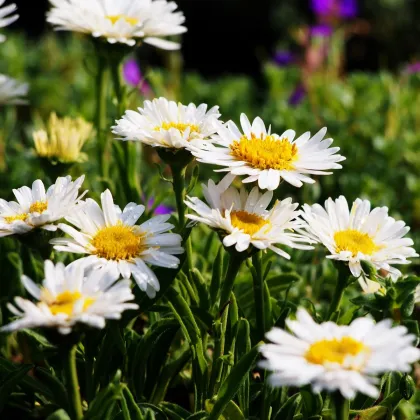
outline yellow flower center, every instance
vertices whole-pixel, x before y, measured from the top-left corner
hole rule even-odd
[[[252,235],[256,233],[264,226],[270,227],[271,223],[267,220],[258,215],[253,213],[249,213],[245,211],[233,211],[230,216],[232,225],[237,228],[241,230],[247,234]]]
[[[9,224],[10,224],[15,221],[19,220],[21,221],[25,221],[28,216],[27,212],[22,214],[20,214],[12,216],[8,216],[4,217],[5,222]]]
[[[330,363],[336,363],[343,365],[348,357],[353,357],[358,355],[363,352],[369,353],[369,349],[362,343],[350,337],[344,337],[340,339],[322,340],[314,343],[310,346],[305,355],[306,360],[310,363],[324,365]]]
[[[46,202],[37,201],[31,205],[29,209],[29,212],[34,213],[43,213],[48,207],[48,203]]]
[[[186,129],[190,127],[190,133],[197,132],[199,132],[200,129],[198,125],[194,124],[183,123],[169,122],[163,122],[161,125],[154,128],[155,131],[166,130],[170,130],[168,129],[174,128],[178,130],[183,134]]]
[[[121,15],[109,15],[105,17],[109,20],[110,20],[113,25],[121,19],[123,19],[129,24],[134,26],[138,24],[139,20],[139,19],[127,16],[123,14],[119,14]]]
[[[106,227],[97,232],[91,242],[95,249],[94,253],[99,257],[111,260],[129,260],[139,255],[143,248],[142,244],[144,236],[139,233],[137,233],[133,227],[121,224],[119,224],[114,226]]]
[[[290,143],[288,139],[276,139],[271,135],[264,137],[257,138],[252,132],[250,139],[246,136],[242,136],[240,140],[236,140],[230,145],[231,151],[231,155],[239,160],[247,162],[251,167],[263,170],[267,169],[284,170],[292,170],[294,167],[293,163],[297,158],[297,154],[298,150],[296,145]]]
[[[73,314],[75,303],[82,298],[82,294],[78,291],[74,292],[66,291],[57,295],[53,301],[48,303],[48,307],[53,315],[61,314],[65,314],[69,316]],[[84,300],[83,310],[86,310],[96,299],[89,297]],[[43,294],[48,297],[50,295],[48,291],[42,291]]]
[[[347,251],[352,252],[352,255],[355,256],[360,252],[366,255],[371,255],[381,247],[376,246],[373,240],[367,233],[363,233],[353,229],[349,229],[347,230],[339,231],[334,234],[334,238],[336,246],[336,252]]]

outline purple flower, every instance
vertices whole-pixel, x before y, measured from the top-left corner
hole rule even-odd
[[[141,71],[140,67],[135,59],[131,58],[131,59],[127,60],[123,67],[123,75],[126,82],[131,85],[136,87],[140,85],[140,90],[142,94],[147,95],[151,92],[151,88],[145,81]]]
[[[301,103],[305,97],[306,96],[306,92],[305,87],[301,84],[299,84],[292,93],[288,101],[290,105],[295,106]]]
[[[413,63],[409,65],[405,68],[405,73],[410,74],[420,73],[420,61]]]
[[[358,9],[357,0],[311,0],[311,8],[316,15],[325,17],[336,16],[343,18],[352,18],[357,15]]]
[[[312,37],[318,37],[322,38],[324,37],[326,38],[331,36],[333,32],[333,30],[331,26],[324,24],[319,24],[321,25],[316,25],[311,27],[310,29],[310,33]]]
[[[340,13],[341,17],[349,19],[356,17],[358,12],[358,7],[357,0],[341,0],[341,2]]]
[[[129,84],[135,86],[139,85],[143,79],[142,74],[140,68],[135,59],[129,59],[124,65],[123,69],[123,73],[125,81]]]
[[[166,206],[162,204],[159,204],[154,210],[154,215],[160,215],[171,214],[174,210],[172,207]],[[154,203],[154,198],[152,198],[148,200],[148,207],[153,207]]]
[[[294,61],[294,57],[292,53],[290,51],[284,50],[280,50],[275,53],[274,57],[274,61],[277,65],[281,67],[285,67],[289,65]]]

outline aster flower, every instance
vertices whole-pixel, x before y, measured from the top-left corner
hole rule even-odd
[[[350,270],[353,276],[358,277],[362,274],[361,260],[369,261],[378,269],[382,269],[388,272],[394,281],[401,276],[401,272],[390,265],[397,264],[410,264],[409,258],[419,256],[412,247],[414,241],[404,237],[409,230],[403,221],[397,221],[388,215],[388,207],[383,207],[371,209],[371,203],[367,200],[356,199],[350,211],[346,198],[341,196],[334,201],[330,197],[325,203],[325,210],[319,203],[312,206],[304,205],[302,215],[307,224],[305,228],[309,237],[323,244],[331,254],[326,258],[348,262]]]
[[[154,208],[153,214],[156,215],[162,215],[171,214],[174,212],[174,208],[161,204],[160,204]],[[148,200],[148,207],[151,208],[154,206],[155,200],[156,199],[152,198]]]
[[[163,215],[152,218],[140,225],[135,225],[146,208],[142,205],[130,203],[122,210],[114,204],[113,197],[108,189],[101,196],[102,209],[94,200],[89,199],[72,215],[65,219],[78,229],[64,223],[58,226],[61,230],[71,236],[71,238],[58,238],[51,241],[57,251],[61,251],[82,254],[90,254],[71,263],[89,270],[100,267],[108,267],[128,279],[132,275],[142,291],[146,292],[149,297],[153,298],[160,289],[159,281],[154,273],[147,264],[175,269],[179,264],[179,259],[172,254],[183,254],[180,235],[167,232],[175,226],[166,222],[171,215]]]
[[[239,190],[229,185],[229,176],[217,185],[211,179],[207,186],[203,185],[203,193],[208,204],[195,197],[189,197],[184,203],[198,214],[187,214],[189,219],[203,223],[220,232],[224,236],[223,241],[224,246],[229,247],[234,245],[238,252],[246,251],[250,246],[260,249],[269,249],[281,256],[288,259],[291,257],[283,250],[275,245],[285,245],[293,248],[304,249],[312,249],[312,246],[304,245],[313,241],[293,232],[302,226],[301,222],[296,218],[298,214],[296,210],[298,204],[292,202],[290,198],[280,201],[276,201],[271,210],[267,210],[272,200],[273,194],[270,190],[262,194],[256,186],[249,194],[243,187]]]
[[[161,97],[152,101],[144,101],[144,108],[139,108],[138,112],[129,110],[120,120],[116,121],[116,125],[112,127],[112,132],[118,136],[118,140],[130,140],[139,141],[150,146],[174,149],[185,149],[190,142],[201,141],[209,138],[216,131],[216,122],[220,115],[216,106],[207,111],[207,104],[202,104],[197,107],[192,103],[187,106]]]
[[[352,18],[356,16],[358,12],[357,0],[311,0],[311,7],[314,13],[319,16],[347,18]]]
[[[19,82],[14,79],[0,73],[0,105],[14,105],[23,104],[27,103],[26,98],[29,88],[28,84]]]
[[[151,93],[151,89],[148,83],[144,79],[141,69],[137,62],[133,57],[125,62],[123,69],[123,75],[126,82],[131,86],[138,87],[142,94],[147,95]]]
[[[416,336],[407,333],[407,329],[402,326],[392,327],[392,320],[385,320],[375,324],[373,319],[367,317],[355,319],[350,325],[337,325],[333,322],[315,323],[305,310],[299,308],[295,321],[289,320],[285,321],[291,333],[275,327],[265,335],[273,343],[260,346],[260,351],[266,359],[260,363],[260,366],[272,372],[269,380],[272,386],[295,386],[300,387],[310,383],[315,394],[325,390],[330,392],[338,390],[347,399],[353,399],[358,391],[375,399],[379,396],[379,389],[374,385],[379,382],[377,375],[386,372],[394,371],[409,372],[413,363],[420,359],[420,350],[413,345]]]
[[[2,28],[8,26],[14,22],[19,18],[19,15],[13,13],[17,11],[17,6],[13,3],[6,6],[2,7],[5,2],[5,0],[0,0],[0,28]],[[5,41],[6,37],[2,34],[0,34],[0,43]]]
[[[406,67],[404,72],[408,74],[413,74],[420,73],[420,61],[413,63],[409,65]]]
[[[60,119],[54,112],[50,116],[46,129],[41,129],[33,132],[33,137],[36,151],[39,157],[46,158],[64,163],[72,163],[78,161],[84,160],[87,156],[80,152],[83,146],[89,137],[92,131],[92,125],[81,118],[74,119],[67,117]]]
[[[0,329],[2,331],[12,331],[27,328],[36,328],[40,327],[55,328],[62,334],[69,334],[76,324],[85,324],[97,328],[104,328],[106,319],[120,319],[122,312],[128,309],[138,309],[138,305],[134,303],[126,303],[134,298],[131,289],[129,280],[122,280],[116,283],[117,277],[108,269],[94,270],[85,278],[82,268],[74,265],[65,267],[61,262],[55,265],[49,259],[44,263],[45,277],[41,288],[26,276],[22,276],[22,281],[25,288],[38,302],[36,303],[20,297],[15,297],[15,305],[8,304],[9,309],[18,319]]]
[[[13,190],[17,202],[13,201],[8,202],[0,198],[0,237],[16,234],[23,234],[28,232],[35,228],[40,228],[51,231],[55,231],[58,227],[54,224],[64,217],[70,215],[74,210],[76,205],[81,199],[84,194],[79,196],[79,190],[84,180],[84,175],[73,181],[70,176],[57,178],[56,182],[46,190],[42,180],[33,181],[32,188],[26,186]]]
[[[175,50],[180,48],[180,44],[161,38],[168,36],[181,34],[188,30],[182,25],[185,20],[183,13],[176,10],[177,6],[174,2],[163,0],[120,0],[116,1],[94,0],[50,0],[52,7],[47,16],[47,21],[52,24],[59,30],[67,30],[91,34],[94,38],[104,37],[110,44],[121,43],[133,46],[140,40],[156,47],[168,50]]]
[[[247,176],[242,182],[246,183],[258,181],[260,189],[276,190],[282,179],[299,188],[305,183],[312,183],[316,182],[307,175],[327,175],[332,173],[324,171],[331,169],[339,169],[343,167],[337,163],[345,159],[342,155],[335,154],[339,151],[339,147],[329,148],[333,141],[332,139],[323,139],[327,128],[322,129],[312,137],[308,132],[295,139],[296,131],[288,130],[281,135],[271,133],[271,129],[267,130],[263,121],[258,117],[251,124],[244,113],[240,117],[243,134],[231,120],[225,125],[218,124],[218,136],[214,137],[214,144],[210,142],[193,143],[189,145],[189,149],[199,162],[223,166],[222,172],[229,172],[234,175]]]
[[[290,65],[294,61],[294,57],[292,53],[290,51],[284,50],[277,50],[274,56],[274,61],[278,66],[282,67],[286,67]]]

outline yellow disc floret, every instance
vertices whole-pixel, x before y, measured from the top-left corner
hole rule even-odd
[[[368,234],[352,229],[347,230],[339,231],[334,234],[334,238],[336,246],[336,252],[346,251],[350,251],[354,257],[360,252],[366,255],[371,255],[379,249],[379,248]]]
[[[5,216],[4,219],[6,223],[10,224],[15,221],[24,221],[27,219],[28,215],[27,213],[21,213],[23,214],[19,214],[12,216]]]
[[[335,363],[343,365],[348,358],[354,357],[363,352],[368,354],[369,349],[362,343],[350,337],[344,337],[340,339],[322,340],[311,344],[305,355],[306,360],[311,363],[316,364],[323,365],[331,363]]]
[[[256,214],[243,211],[232,211],[230,216],[232,225],[237,228],[241,230],[246,234],[253,235],[259,231],[263,226],[267,226],[268,230],[271,225],[269,221]]]
[[[48,298],[48,304],[49,309],[53,315],[61,314],[65,314],[69,316],[73,315],[74,309],[74,304],[78,301],[84,296],[78,291],[70,292],[72,291],[66,291],[59,294],[52,300],[50,294],[45,291],[40,292],[45,295],[43,296]],[[84,299],[83,306],[83,310],[86,310],[94,301],[94,299],[90,297]]]
[[[190,133],[197,132],[199,132],[200,129],[198,125],[194,124],[177,122],[163,122],[161,125],[154,128],[155,131],[166,130],[170,130],[168,129],[174,128],[178,130],[183,134],[187,128],[190,128]]]
[[[43,213],[48,208],[48,204],[47,202],[37,201],[30,206],[29,211],[31,213]]]
[[[247,162],[251,167],[263,170],[267,169],[284,170],[292,170],[294,167],[293,163],[297,158],[298,148],[287,139],[277,139],[272,135],[257,137],[252,133],[250,139],[246,136],[242,136],[240,140],[234,141],[230,146],[232,155],[238,160]]]
[[[129,24],[134,26],[138,24],[139,20],[139,19],[131,17],[121,14],[117,15],[109,15],[105,17],[109,20],[110,20],[113,25],[119,21],[121,19],[125,20]]]
[[[116,224],[118,225],[103,228],[96,233],[91,242],[95,249],[94,254],[101,258],[104,258],[110,260],[129,260],[139,255],[142,250],[142,243],[144,236],[140,233],[134,227],[121,224]]]

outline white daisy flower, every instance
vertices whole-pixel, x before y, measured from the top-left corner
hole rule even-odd
[[[18,202],[12,201],[8,202],[0,198],[0,237],[16,234],[24,234],[35,228],[40,228],[51,231],[55,231],[57,227],[54,223],[72,213],[84,194],[79,196],[79,190],[84,180],[84,175],[73,181],[70,176],[57,178],[56,182],[46,190],[42,180],[33,181],[32,188],[25,186],[12,190]]]
[[[218,136],[214,137],[213,142],[194,143],[188,147],[199,162],[207,163],[226,167],[219,171],[247,177],[242,181],[245,183],[258,181],[260,189],[276,190],[282,179],[296,187],[301,187],[304,183],[312,183],[316,182],[307,175],[327,175],[332,173],[324,171],[331,169],[341,169],[342,167],[338,162],[345,160],[343,156],[337,154],[339,147],[329,148],[333,141],[332,139],[322,139],[326,133],[326,128],[322,129],[311,138],[310,133],[305,133],[298,138],[294,140],[296,133],[292,130],[287,130],[281,135],[271,133],[271,128],[267,131],[264,122],[258,117],[253,121],[252,126],[246,115],[242,114],[240,118],[243,134],[231,120],[225,125],[218,124]]]
[[[274,245],[279,244],[300,249],[312,249],[312,247],[304,244],[313,242],[294,231],[302,226],[302,222],[297,217],[299,213],[295,209],[299,206],[289,198],[275,203],[271,210],[267,210],[273,196],[271,191],[262,193],[255,186],[249,194],[243,187],[240,191],[229,185],[231,179],[227,177],[217,185],[210,179],[207,186],[203,185],[203,193],[208,204],[195,197],[189,197],[184,203],[199,215],[186,215],[189,219],[207,224],[214,229],[224,231],[223,243],[227,248],[234,245],[237,251],[242,252],[248,249],[251,245],[259,249],[270,249],[279,255],[289,259],[289,254]]]
[[[388,208],[384,207],[371,209],[371,203],[367,200],[356,199],[350,211],[346,198],[341,196],[334,202],[330,197],[325,203],[325,210],[319,203],[312,206],[304,205],[302,215],[307,223],[305,228],[310,238],[322,243],[331,254],[327,258],[342,261],[348,261],[350,270],[353,276],[358,277],[362,274],[361,260],[369,261],[378,269],[382,269],[388,272],[395,282],[402,273],[390,264],[410,264],[409,258],[419,256],[412,247],[414,241],[404,237],[409,230],[403,221],[397,221],[388,215]]]
[[[332,322],[317,324],[305,310],[299,308],[296,321],[287,320],[287,325],[292,334],[275,327],[265,335],[273,344],[261,345],[260,350],[266,360],[260,362],[260,366],[271,371],[270,382],[272,386],[293,386],[300,387],[310,383],[315,394],[325,390],[331,392],[337,390],[347,399],[353,399],[358,391],[375,399],[379,396],[379,391],[375,385],[379,382],[377,375],[385,372],[394,371],[407,372],[411,371],[411,364],[420,359],[420,350],[413,346],[414,335],[407,334],[407,329],[402,326],[392,327],[392,320],[385,320],[375,324],[373,319],[367,317],[355,319],[350,325],[338,325]]]
[[[146,264],[176,269],[180,263],[179,259],[171,254],[179,254],[183,253],[180,234],[166,233],[175,226],[166,222],[171,215],[163,215],[154,217],[140,225],[134,225],[145,210],[145,206],[129,203],[122,212],[118,206],[114,205],[113,198],[108,189],[101,196],[102,209],[94,200],[88,198],[75,214],[66,218],[68,222],[74,225],[78,230],[66,224],[60,224],[59,228],[73,238],[58,238],[51,241],[56,250],[90,255],[75,261],[71,264],[79,265],[87,269],[102,267],[108,267],[119,273],[123,277],[128,279],[132,275],[142,291],[146,292],[150,298],[154,298],[160,289],[159,281],[154,273]]]
[[[13,3],[6,6],[2,7],[5,2],[5,0],[0,0],[0,28],[2,28],[8,26],[14,22],[19,18],[19,15],[13,13],[17,11],[17,6]],[[4,42],[7,38],[2,34],[0,34],[0,43]]]
[[[61,334],[68,334],[76,324],[81,323],[98,328],[104,328],[106,319],[120,319],[122,312],[128,309],[138,309],[138,305],[134,303],[126,303],[134,298],[131,289],[129,280],[115,281],[119,278],[109,270],[94,270],[85,278],[82,268],[74,265],[65,267],[61,262],[55,265],[48,259],[45,263],[45,279],[41,288],[25,275],[21,277],[26,290],[39,302],[35,303],[20,297],[15,297],[15,306],[8,304],[9,309],[18,319],[0,329],[2,331],[11,331],[26,328],[35,328],[40,327],[57,328]]]
[[[191,103],[187,106],[173,101],[169,101],[165,98],[161,97],[152,101],[144,101],[144,108],[138,108],[138,112],[134,111],[128,110],[121,120],[116,121],[116,125],[112,127],[113,133],[117,135],[119,140],[130,140],[139,141],[150,146],[177,149],[186,148],[190,142],[202,141],[207,139],[216,132],[216,123],[220,116],[218,105],[207,111],[207,104],[202,104],[197,107]]]
[[[181,34],[188,30],[183,25],[185,18],[182,12],[176,11],[177,7],[176,2],[161,0],[50,0],[52,7],[47,16],[47,21],[52,24],[59,30],[67,30],[91,34],[95,38],[104,37],[110,44],[121,43],[134,46],[139,39],[158,48],[168,50],[176,50],[180,48],[180,44],[161,38],[163,37]]]
[[[12,105],[25,104],[27,103],[26,98],[30,86],[26,83],[21,83],[14,79],[0,73],[0,105]]]

